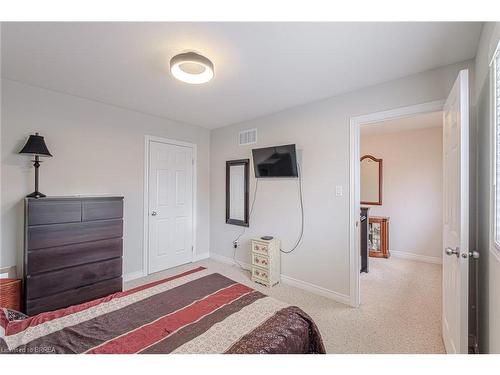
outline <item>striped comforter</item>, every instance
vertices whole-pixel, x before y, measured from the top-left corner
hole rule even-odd
[[[297,307],[290,306],[221,275],[200,267],[175,276],[79,305],[37,315],[24,320],[10,321],[0,312],[0,352],[7,353],[217,353],[324,353],[324,347],[318,329],[310,317]]]

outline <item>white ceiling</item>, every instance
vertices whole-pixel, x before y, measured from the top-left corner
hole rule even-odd
[[[209,128],[214,128],[240,122],[341,93],[464,60],[474,58],[482,23],[2,23],[2,76],[7,78],[176,120]],[[205,85],[189,85],[173,80],[168,69],[168,61],[174,55],[187,50],[194,50],[211,59],[215,66],[216,79]]]
[[[431,128],[438,127],[442,127],[442,111],[427,113],[408,117],[384,121],[362,126],[360,132],[362,136],[379,135],[407,131]]]

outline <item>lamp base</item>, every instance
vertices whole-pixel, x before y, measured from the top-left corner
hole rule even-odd
[[[28,198],[42,198],[46,197],[46,195],[41,193],[37,191],[34,192],[26,196]]]

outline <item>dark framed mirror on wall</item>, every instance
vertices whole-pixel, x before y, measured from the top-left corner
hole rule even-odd
[[[249,227],[249,159],[242,159],[238,160],[226,161],[226,223],[235,225]]]

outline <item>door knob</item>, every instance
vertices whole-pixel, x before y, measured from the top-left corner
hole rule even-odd
[[[465,258],[469,257],[475,259],[479,259],[480,255],[479,252],[475,251],[472,251],[468,253],[464,253],[463,252],[462,257]]]
[[[472,257],[474,259],[478,259],[480,256],[479,252],[475,251],[471,251],[473,252],[469,252],[469,257]]]
[[[448,246],[445,250],[446,255],[450,256],[452,255],[456,255],[458,258],[459,254],[459,249],[458,247],[454,249],[453,249],[449,247]]]
[[[157,214],[156,210],[155,212],[154,210],[151,214],[152,216],[156,216]]]

